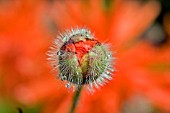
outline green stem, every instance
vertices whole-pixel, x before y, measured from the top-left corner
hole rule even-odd
[[[70,113],[74,113],[75,109],[79,99],[81,93],[82,87],[78,87],[80,88],[75,92],[75,94],[73,98],[73,103],[71,108]]]

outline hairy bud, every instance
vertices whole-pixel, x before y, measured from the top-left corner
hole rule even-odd
[[[49,60],[51,61],[51,65],[53,66],[55,70],[60,72],[58,76],[58,78],[62,80],[63,81],[67,81],[66,88],[70,88],[72,85],[74,89],[78,89],[79,87],[84,86],[91,92],[93,92],[95,88],[99,88],[99,87],[104,85],[107,81],[112,79],[111,73],[114,71],[111,64],[112,62],[112,54],[109,50],[107,46],[107,45],[101,43],[96,40],[89,30],[85,29],[73,29],[69,31],[64,32],[66,33],[61,34],[57,37],[53,46],[49,52]]]

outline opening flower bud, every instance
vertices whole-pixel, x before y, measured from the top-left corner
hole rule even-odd
[[[49,60],[51,60],[51,63],[53,67],[58,68],[60,73],[58,76],[61,80],[66,81],[67,81],[66,87],[70,87],[71,84],[74,88],[76,88],[83,86],[87,86],[88,91],[94,91],[94,88],[99,88],[99,86],[103,86],[107,80],[113,79],[112,78],[111,74],[114,70],[111,65],[112,61],[112,55],[108,48],[105,44],[103,44],[96,40],[89,30],[85,29],[73,29],[70,31],[68,31],[58,36],[52,49],[49,53]]]

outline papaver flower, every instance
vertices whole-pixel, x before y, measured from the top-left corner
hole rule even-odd
[[[155,1],[140,2],[138,1],[121,1],[116,0],[111,4],[109,6],[105,5],[103,0],[79,1],[81,0],[73,1],[27,1],[14,1],[15,5],[11,6],[11,11],[13,10],[17,11],[8,15],[5,22],[5,15],[3,21],[0,21],[1,28],[0,35],[2,37],[0,43],[1,48],[0,57],[1,58],[0,71],[2,80],[1,89],[3,95],[7,95],[17,102],[21,103],[28,106],[32,106],[41,103],[43,104],[42,113],[65,113],[69,112],[72,102],[73,92],[66,89],[64,85],[60,80],[56,80],[55,76],[50,73],[50,67],[47,62],[45,53],[56,35],[57,31],[63,31],[72,27],[88,27],[94,34],[96,38],[101,42],[109,43],[111,46],[111,51],[116,52],[115,57],[117,58],[116,63],[116,72],[113,79],[100,89],[96,91],[93,95],[88,95],[87,91],[83,90],[75,112],[80,113],[89,113],[93,112],[100,113],[106,112],[107,113],[121,113],[129,99],[139,95],[149,101],[151,108],[157,107],[166,111],[170,111],[169,107],[170,105],[169,97],[169,68],[168,66],[170,63],[169,59],[168,47],[166,46],[162,48],[155,48],[147,42],[143,41],[138,38],[153,24],[160,11],[160,7],[159,2]],[[158,68],[162,68],[161,64],[168,69],[163,71],[158,69],[159,73],[155,72]]]

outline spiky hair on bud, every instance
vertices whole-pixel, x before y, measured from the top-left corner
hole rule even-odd
[[[51,46],[51,48],[48,52],[48,54],[50,62],[52,66],[56,72],[59,72],[58,77],[61,81],[66,81],[66,85],[64,85],[68,88],[73,88],[73,90],[79,89],[81,86],[86,87],[90,92],[94,92],[96,88],[97,89],[104,85],[107,81],[112,79],[112,78],[111,74],[115,71],[112,65],[112,59],[113,61],[112,53],[109,49],[107,44],[99,43],[101,42],[97,41],[88,29],[84,28],[78,29],[80,28],[78,28],[74,29],[68,30],[63,33],[58,35],[54,42],[53,46]]]

